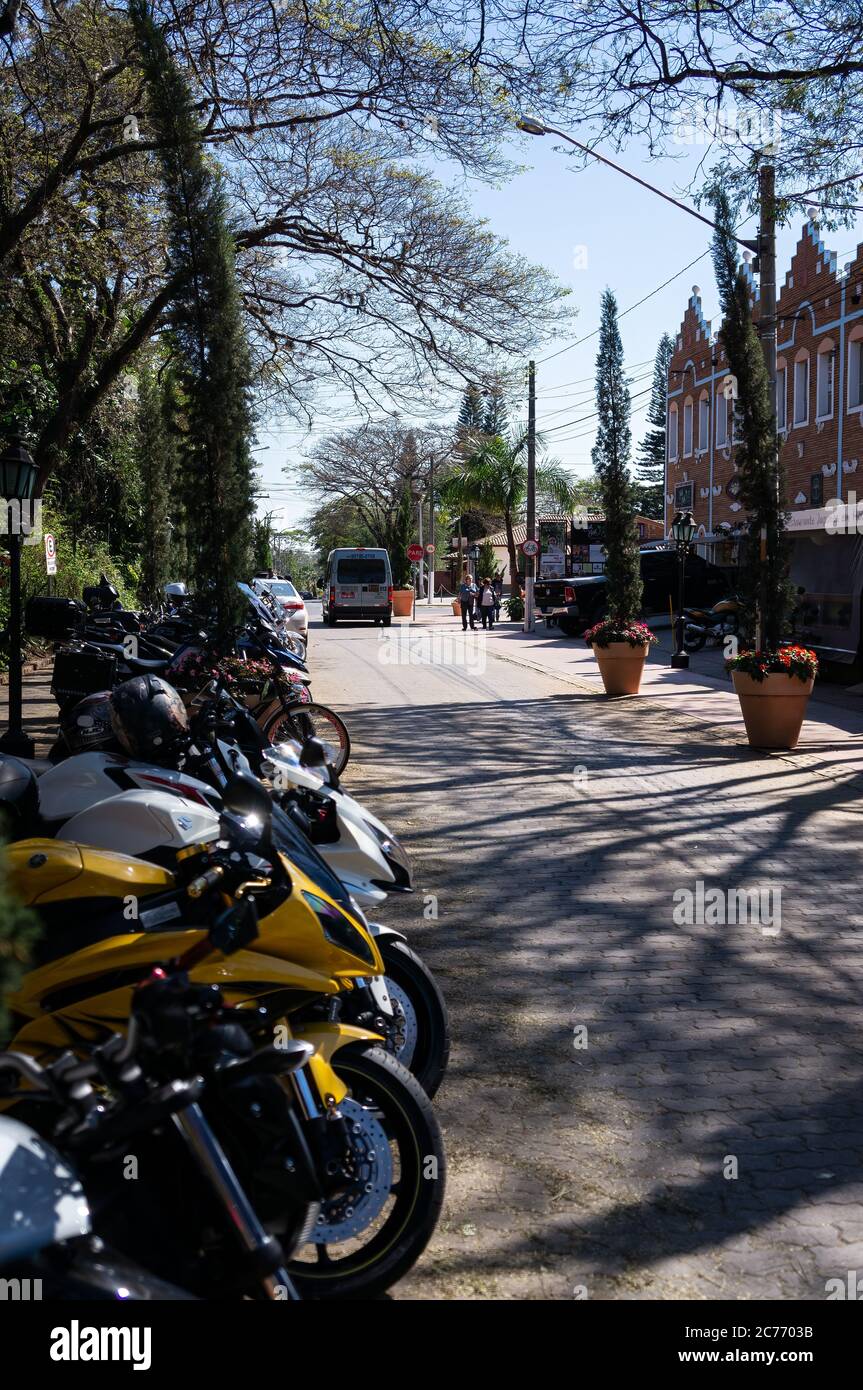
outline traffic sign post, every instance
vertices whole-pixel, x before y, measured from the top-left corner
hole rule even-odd
[[[526,539],[520,546],[522,553],[529,558],[535,557],[539,552],[540,547],[539,542],[535,539]]]
[[[57,571],[56,543],[53,534],[47,533],[44,536],[44,548],[46,568],[46,572],[50,581]],[[53,592],[53,581],[49,583],[49,594]]]
[[[416,564],[421,561],[424,554],[422,544],[414,543],[407,547],[407,554],[410,561]]]

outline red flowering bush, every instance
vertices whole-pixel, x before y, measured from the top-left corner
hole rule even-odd
[[[584,639],[588,645],[604,648],[615,642],[626,642],[635,647],[656,643],[658,639],[646,624],[637,621],[622,623],[610,618],[606,618],[584,633]]]
[[[231,694],[240,695],[246,692],[257,692],[274,678],[273,666],[267,661],[247,660],[234,656],[218,658],[209,655],[201,648],[183,652],[166,671],[166,677],[181,688],[198,687],[220,677]],[[299,678],[285,673],[288,680],[295,681]]]
[[[804,682],[816,676],[818,669],[818,657],[812,650],[794,645],[780,647],[777,651],[744,651],[726,661],[726,671],[738,670],[749,675],[755,680],[761,683],[768,674],[784,674],[797,677]]]

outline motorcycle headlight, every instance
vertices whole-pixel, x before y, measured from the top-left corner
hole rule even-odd
[[[346,914],[335,905],[303,889],[303,896],[316,915],[321,925],[324,935],[329,942],[340,949],[357,957],[373,967],[376,963],[374,953],[370,944]]]
[[[392,884],[383,881],[371,880],[375,885],[385,891],[412,892],[412,870],[407,854],[396,837],[382,831],[374,824],[367,822],[367,827],[374,836],[395,880]]]

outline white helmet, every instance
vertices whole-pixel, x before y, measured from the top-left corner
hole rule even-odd
[[[164,592],[167,598],[182,598],[188,596],[187,588],[184,582],[172,582],[164,585]]]

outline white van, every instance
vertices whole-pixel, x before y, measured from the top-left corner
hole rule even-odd
[[[389,555],[385,549],[358,547],[333,549],[328,556],[323,597],[323,619],[332,627],[340,619],[369,619],[387,626],[391,626],[393,585]]]

